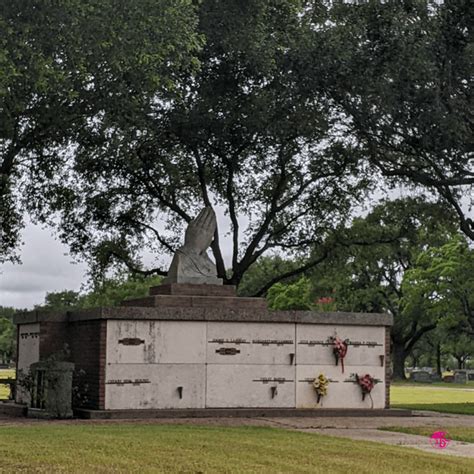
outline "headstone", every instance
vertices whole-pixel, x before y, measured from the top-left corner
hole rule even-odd
[[[456,370],[454,374],[454,379],[455,383],[465,384],[468,380],[467,371],[465,370]]]
[[[425,371],[415,371],[417,372],[413,372],[411,376],[411,380],[415,382],[431,383],[431,374]]]

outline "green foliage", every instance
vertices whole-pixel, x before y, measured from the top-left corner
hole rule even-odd
[[[16,343],[16,329],[12,322],[13,315],[18,311],[25,311],[12,307],[0,306],[0,363],[9,363],[14,355]]]
[[[406,272],[403,284],[405,309],[406,312],[413,312],[422,311],[434,318],[440,320],[445,328],[458,327],[472,337],[474,333],[474,250],[469,247],[465,239],[457,235],[444,245],[427,249],[418,256],[415,266]]]
[[[31,212],[44,221],[51,221],[51,208],[60,214],[60,234],[74,252],[85,256],[95,265],[94,274],[99,279],[109,267],[147,274],[164,274],[166,269],[159,266],[144,270],[140,257],[145,248],[158,255],[172,252],[178,245],[183,226],[204,204],[223,207],[232,224],[232,267],[228,273],[217,238],[212,247],[219,276],[227,283],[238,284],[249,267],[267,251],[283,250],[307,264],[309,246],[320,243],[340,222],[346,221],[354,202],[360,198],[371,176],[360,172],[360,157],[346,149],[344,139],[332,131],[332,117],[324,89],[311,84],[311,79],[320,80],[326,66],[320,54],[313,56],[313,63],[321,68],[308,79],[308,71],[299,67],[299,59],[308,43],[324,44],[323,30],[314,28],[314,20],[324,24],[325,14],[312,9],[306,2],[286,0],[280,2],[227,0],[195,2],[199,19],[196,35],[172,22],[164,28],[166,34],[177,33],[170,40],[177,55],[189,52],[188,39],[205,38],[205,44],[196,54],[200,67],[190,72],[176,73],[174,58],[164,55],[163,64],[136,64],[137,54],[149,45],[150,38],[161,38],[164,21],[161,2],[125,2],[110,15],[113,21],[95,25],[91,58],[103,60],[107,66],[85,62],[86,73],[93,67],[92,91],[77,87],[79,96],[95,114],[87,113],[88,121],[81,126],[68,155],[67,167],[58,165],[54,181],[42,180],[43,186],[29,186],[26,201]],[[162,89],[164,72],[175,84],[171,91]],[[160,73],[161,82],[152,80],[155,66]],[[115,41],[123,28],[127,34],[122,41]],[[129,7],[133,14],[130,20],[125,19]],[[148,26],[142,28],[135,15]],[[88,34],[92,26],[82,25]],[[150,18],[150,10],[159,17]],[[164,229],[154,227],[158,221]]]
[[[13,356],[16,340],[16,332],[15,327],[10,319],[5,317],[0,317],[0,354],[1,362],[5,363],[10,362]]]
[[[474,21],[474,11],[471,0],[437,2],[409,1],[399,2],[364,2],[356,7],[348,2],[339,2],[329,13],[332,21],[327,38],[328,56],[336,59],[328,63],[327,90],[345,124],[341,128],[342,132],[355,141],[359,152],[365,153],[372,165],[391,181],[406,182],[434,191],[449,204],[452,213],[458,215],[462,231],[474,240],[474,222],[461,204],[462,195],[472,196],[473,174],[472,151],[472,59],[474,44],[471,28]]]
[[[111,306],[118,306],[123,300],[147,296],[150,287],[159,285],[162,281],[162,277],[158,276],[143,278],[129,278],[123,281],[105,280],[103,284],[85,295],[84,300],[84,307]]]
[[[300,267],[300,262],[291,260],[284,259],[279,256],[262,256],[253,264],[249,268],[245,273],[241,282],[238,287],[238,292],[239,296],[256,296],[264,285],[283,274],[293,271]],[[285,279],[285,283],[290,283],[299,279],[298,275]]]
[[[311,278],[315,298],[331,295],[335,297],[335,306],[339,311],[388,312],[394,316],[394,324],[392,328],[392,340],[394,351],[395,373],[396,377],[404,377],[403,366],[404,360],[424,334],[436,328],[438,319],[434,314],[424,311],[414,303],[405,309],[403,279],[406,271],[414,265],[419,254],[429,247],[435,247],[448,242],[457,229],[447,206],[426,201],[424,197],[393,200],[385,202],[375,207],[366,217],[354,219],[352,226],[339,234],[338,238],[340,245],[329,259],[318,267]]]
[[[312,308],[310,296],[311,292],[311,285],[309,280],[303,277],[293,283],[285,285],[281,283],[277,283],[270,288],[267,295],[267,299],[269,307],[274,310],[308,310]]]
[[[444,344],[444,350],[449,354],[456,359],[458,369],[468,368],[467,363],[474,360],[474,337],[458,330],[448,335]]]
[[[158,276],[153,277],[131,277],[120,279],[107,279],[98,284],[90,291],[83,293],[68,290],[57,292],[47,293],[44,304],[37,306],[37,309],[56,310],[64,310],[85,308],[98,307],[119,306],[123,300],[147,296],[149,288],[161,284],[162,278]]]
[[[37,306],[37,308],[52,310],[64,310],[78,308],[83,306],[83,300],[79,292],[68,290],[57,292],[51,292],[47,293],[45,297],[45,301],[43,305]]]
[[[73,0],[43,1],[17,0],[13,2],[3,2],[0,17],[0,175],[0,220],[2,224],[2,238],[0,242],[0,259],[10,258],[17,243],[23,210],[38,214],[46,201],[51,208],[61,207],[68,212],[82,212],[68,207],[67,189],[53,193],[74,167],[69,159],[70,153],[90,143],[98,145],[106,138],[114,142],[114,134],[133,122],[139,135],[141,127],[137,114],[154,114],[178,93],[176,85],[178,77],[197,67],[194,53],[202,42],[195,29],[197,19],[191,0]],[[78,160],[74,165],[79,169],[82,165]],[[46,212],[42,218],[49,220]]]

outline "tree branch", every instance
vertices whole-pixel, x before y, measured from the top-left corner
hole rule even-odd
[[[285,279],[298,275],[316,266],[324,261],[329,255],[329,251],[325,249],[323,255],[307,263],[296,269],[289,271],[271,279],[252,296],[261,296],[265,294],[274,284]]]
[[[112,250],[108,252],[109,257],[114,257],[123,263],[132,274],[139,274],[145,276],[157,275],[166,276],[168,272],[158,268],[151,269],[147,270],[143,270],[138,267],[132,262],[130,258],[126,257],[115,251]]]

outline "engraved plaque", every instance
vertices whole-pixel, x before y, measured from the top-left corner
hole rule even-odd
[[[229,348],[224,347],[217,349],[215,352],[221,355],[235,355],[240,353],[240,350],[239,350],[235,348]]]
[[[121,344],[128,346],[136,346],[142,344],[146,343],[145,342],[143,339],[135,338],[123,338],[125,339],[121,339],[118,341],[120,345]]]

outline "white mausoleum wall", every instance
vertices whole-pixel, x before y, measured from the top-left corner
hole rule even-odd
[[[25,324],[18,326],[18,334],[17,363],[18,377],[22,371],[25,375],[29,371],[30,365],[39,361],[40,325],[39,323],[34,323],[32,324]],[[17,389],[16,401],[19,403],[28,403],[29,394],[20,387]]]
[[[318,324],[263,322],[243,322],[128,320],[107,320],[107,331],[105,409],[198,408],[240,407],[355,408],[371,408],[385,408],[385,373],[383,357],[385,353],[385,327]],[[327,344],[328,338],[335,335],[350,341],[343,374],[341,365],[336,366],[331,346]],[[371,396],[362,401],[361,388],[353,381],[353,374],[363,375],[367,373],[381,381],[373,389]],[[321,373],[331,379],[327,395],[318,405],[311,381]]]

